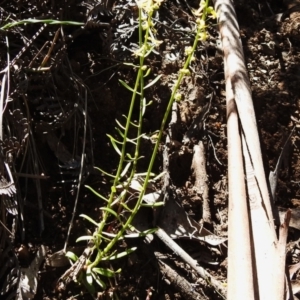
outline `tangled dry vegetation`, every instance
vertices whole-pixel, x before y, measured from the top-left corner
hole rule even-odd
[[[127,114],[131,94],[120,82],[133,86],[136,71],[131,65],[137,62],[132,53],[138,46],[138,7],[134,0],[66,1],[4,1],[0,2],[1,29],[0,34],[1,103],[0,130],[1,159],[0,208],[0,299],[7,299],[233,299],[282,299],[289,296],[296,299],[299,292],[299,265],[300,143],[299,139],[300,105],[300,76],[299,1],[234,1],[237,19],[231,1],[216,1],[211,4],[219,14],[218,22],[209,20],[207,41],[199,43],[190,67],[190,76],[185,76],[179,90],[182,99],[173,105],[155,163],[153,173],[164,175],[149,187],[148,193],[165,203],[161,208],[141,208],[132,225],[140,232],[153,228],[159,228],[156,232],[137,239],[126,238],[118,243],[117,251],[137,247],[136,251],[114,262],[101,264],[117,272],[112,278],[106,279],[104,290],[97,286],[93,292],[74,282],[82,268],[76,273],[65,256],[65,251],[71,251],[79,257],[85,254],[89,246],[86,242],[75,243],[78,237],[94,232],[94,226],[78,216],[83,213],[100,223],[104,202],[83,186],[88,185],[106,197],[110,192],[110,180],[106,175],[94,170],[95,166],[114,174],[118,164],[118,157],[106,135],[116,137],[115,120]],[[183,67],[186,47],[191,46],[195,37],[196,18],[193,12],[199,8],[199,1],[189,0],[163,1],[154,18],[157,39],[162,43],[147,57],[147,64],[151,70],[150,80],[160,74],[160,80],[145,91],[146,100],[152,100],[143,117],[143,131],[147,137],[141,144],[141,158],[137,171],[141,173],[147,169],[165,111],[179,70]],[[3,25],[29,19],[36,21],[8,28]],[[73,21],[68,24],[46,24],[38,20]],[[106,230],[113,235],[118,229],[112,221]],[[132,188],[129,200],[135,199],[137,191]],[[138,119],[139,108],[137,104],[132,113]],[[285,265],[288,269],[285,289]],[[250,102],[245,106],[246,97]]]

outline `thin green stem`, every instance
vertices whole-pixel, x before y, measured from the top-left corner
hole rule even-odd
[[[149,33],[151,29],[152,16],[153,12],[149,12],[147,20],[148,25],[145,31],[144,40],[142,36],[143,32],[142,24],[143,14],[141,7],[139,10],[139,46],[141,51],[140,55],[139,64],[140,64],[133,92],[125,129],[124,134],[124,142],[122,146],[120,161],[108,203],[107,207],[110,207],[115,197],[116,191],[116,187],[119,182],[120,176],[123,168],[125,157],[126,141],[130,127],[132,114],[138,88],[139,88],[140,102],[140,108],[137,133],[137,140],[133,162],[133,165],[125,187],[125,192],[120,201],[122,202],[126,197],[129,186],[136,172],[142,133],[142,117],[144,94],[144,61],[146,56],[149,51],[148,46]],[[115,237],[106,245],[105,249],[98,251],[96,259],[91,263],[90,268],[92,268],[99,264],[102,258],[108,254],[119,239],[123,236],[125,232],[131,224],[136,214],[140,209],[144,195],[150,179],[152,170],[167,121],[171,111],[173,103],[176,99],[176,95],[183,78],[187,72],[202,34],[206,32],[205,22],[207,15],[208,0],[206,0],[202,15],[202,26],[198,25],[195,39],[192,48],[189,52],[183,67],[179,72],[178,78],[175,84],[162,121],[159,132],[152,154],[146,175],[144,180],[143,187],[139,195],[138,199],[127,220],[122,226]],[[105,212],[101,223],[98,229],[98,234],[100,237],[106,223],[109,213]]]
[[[113,184],[112,186],[110,196],[107,205],[110,208],[113,201],[115,197],[116,191],[116,186],[117,186],[119,182],[120,176],[122,172],[125,159],[126,151],[126,141],[128,134],[130,126],[132,115],[136,97],[137,92],[139,85],[139,80],[136,80],[136,81],[132,95],[129,111],[127,117],[125,129],[124,134],[124,141],[122,145],[122,147],[120,159],[118,167]],[[97,231],[99,238],[97,238],[96,243],[96,244],[100,244],[101,242],[100,234],[103,230],[106,224],[106,222],[109,216],[110,215],[108,211],[104,211],[103,218],[99,226]],[[101,260],[102,255],[100,250],[99,252],[98,250],[97,256],[92,266],[96,266]],[[138,78],[142,75],[142,71],[143,70],[139,69],[137,77]]]
[[[175,96],[180,86],[182,80],[185,75],[184,72],[180,71],[179,75],[172,92],[168,105],[161,124],[158,136],[151,158],[144,183],[143,187],[143,191],[142,191],[138,200],[137,204],[141,205],[140,204],[144,195],[144,192],[148,184],[152,170],[156,157],[161,140],[163,135],[164,129],[166,125],[168,117],[171,111],[173,103],[175,99]],[[188,69],[189,66],[191,62],[193,55],[196,50],[199,40],[200,35],[203,30],[204,29],[199,26],[198,26],[192,49],[189,54],[185,62],[183,70]],[[202,20],[205,21],[207,16],[206,10],[205,8],[208,7],[208,0],[206,0],[206,5],[204,9],[202,16]]]
[[[143,69],[145,57],[147,51],[147,47],[150,27],[150,23],[152,18],[152,14],[149,14],[148,19],[148,23],[149,25],[145,32],[144,43],[142,35],[143,34],[142,23],[142,11],[143,10],[139,9],[139,46],[143,49],[143,53],[139,57],[139,62],[140,66],[138,72],[132,96],[131,102],[124,133],[124,142],[122,148],[120,160],[117,172],[113,184],[112,189],[109,200],[106,207],[110,207],[115,197],[116,191],[116,186],[118,185],[120,176],[122,171],[126,153],[125,154],[126,146],[126,138],[127,138],[130,126],[132,114],[136,98],[138,87],[140,87],[140,105],[137,135],[138,139],[136,144],[133,163],[129,178],[125,187],[126,191],[122,196],[121,203],[126,197],[128,188],[136,172],[137,164],[138,159],[141,140],[142,128],[142,108],[144,96],[144,73]],[[91,264],[90,267],[92,268],[99,264],[101,260],[111,249],[119,239],[123,235],[125,231],[131,223],[133,219],[132,214],[127,221],[118,232],[117,236],[107,245],[103,251],[98,251],[96,258]],[[103,218],[97,231],[98,234],[102,232],[106,224],[109,213],[105,211]],[[136,211],[134,215],[135,217]]]

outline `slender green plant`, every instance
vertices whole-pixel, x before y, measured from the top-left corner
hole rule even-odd
[[[84,24],[85,23],[70,21],[64,21],[49,19],[40,20],[36,19],[25,19],[18,21],[10,22],[0,27],[0,30],[7,30],[14,27],[22,25],[33,24],[38,23],[50,25],[68,25],[83,26]]]
[[[118,121],[116,129],[120,137],[120,141],[108,134],[112,145],[119,156],[119,163],[115,174],[110,174],[98,168],[104,174],[113,179],[109,199],[89,187],[87,187],[107,204],[101,208],[102,213],[101,221],[97,222],[86,215],[80,215],[96,226],[95,234],[81,237],[76,241],[89,241],[92,246],[92,259],[87,260],[85,277],[83,281],[90,291],[94,292],[93,281],[97,282],[102,288],[107,288],[102,276],[110,277],[121,270],[115,271],[99,266],[101,262],[119,258],[132,252],[136,248],[131,248],[119,253],[115,249],[117,242],[127,236],[144,236],[156,230],[152,229],[137,234],[125,235],[128,230],[134,231],[132,224],[134,218],[142,206],[149,206],[143,200],[147,188],[154,175],[152,171],[166,124],[174,101],[180,101],[181,96],[178,91],[183,78],[191,73],[189,68],[194,56],[199,41],[203,41],[207,38],[206,21],[209,15],[216,17],[212,7],[208,6],[208,0],[200,2],[200,8],[194,12],[197,19],[193,45],[185,49],[186,60],[183,67],[179,72],[178,77],[175,83],[159,130],[157,134],[154,147],[147,171],[142,174],[137,174],[137,165],[140,158],[140,147],[142,139],[146,137],[142,130],[142,119],[146,109],[152,102],[145,99],[145,90],[159,81],[160,75],[156,77],[150,83],[145,85],[145,78],[150,74],[151,70],[145,63],[146,59],[161,42],[156,39],[155,21],[153,17],[163,0],[136,0],[139,13],[138,17],[139,45],[132,53],[138,58],[138,65],[129,64],[138,71],[133,88],[120,79],[121,84],[132,93],[129,109],[125,118],[125,126]],[[138,189],[138,196],[132,209],[126,203],[130,193],[130,189],[137,178],[141,178],[141,183]],[[108,224],[113,218],[118,225],[118,231],[114,234],[106,232]],[[139,100],[139,114],[137,122],[133,122],[133,109]],[[126,152],[128,143],[133,145],[133,155]],[[79,259],[72,253],[68,252],[67,256],[75,261]],[[134,139],[128,137],[131,130],[137,131]],[[157,203],[153,205],[160,205],[163,203]],[[122,218],[126,211],[126,217]]]

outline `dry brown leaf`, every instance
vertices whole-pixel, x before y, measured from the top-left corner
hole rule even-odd
[[[295,273],[299,270],[300,266],[300,261],[299,263],[291,265],[288,266],[289,276],[290,274],[290,279],[292,279]]]

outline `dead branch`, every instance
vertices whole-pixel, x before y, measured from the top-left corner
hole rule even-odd
[[[169,266],[158,258],[159,263],[161,272],[164,276],[181,294],[184,298],[184,299],[191,300],[204,300],[205,298],[195,291],[193,287],[185,278],[181,276],[174,270]]]
[[[194,186],[197,192],[197,194],[201,196],[203,203],[202,201],[203,213],[202,218],[204,222],[210,224],[211,222],[211,216],[210,207],[208,182],[208,178],[206,170],[206,164],[205,151],[204,146],[202,141],[200,141],[199,144],[194,146],[194,150],[193,151],[194,153],[192,163],[192,168],[194,171],[195,178],[195,182]]]
[[[209,283],[222,297],[226,298],[226,289],[221,282],[220,282],[207,272],[205,269],[198,265],[197,261],[195,260],[186,252],[174,241],[165,233],[165,231],[160,228],[155,233],[163,243],[169,247],[169,248],[185,262],[191,266],[197,273],[199,275]]]

